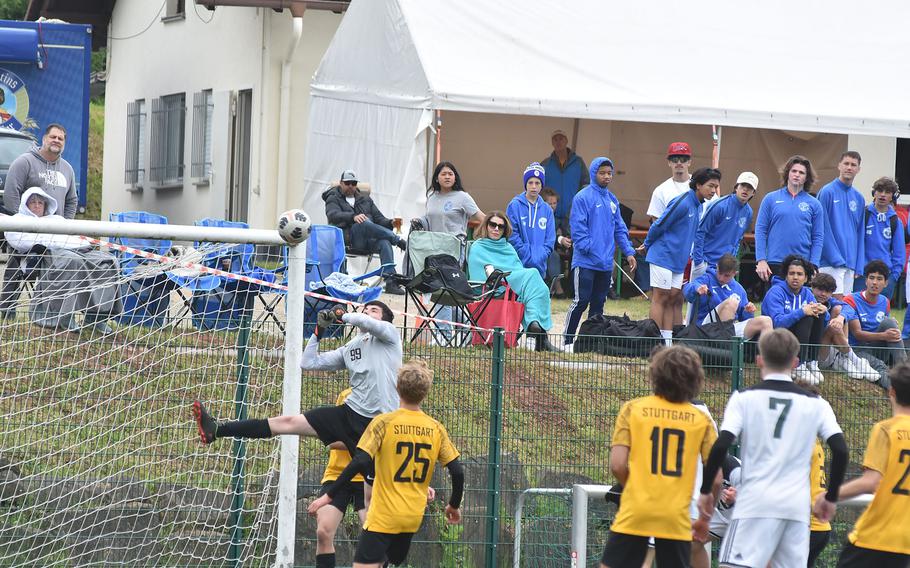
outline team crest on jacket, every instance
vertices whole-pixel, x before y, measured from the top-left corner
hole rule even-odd
[[[890,227],[884,227],[882,231],[883,237],[886,239],[891,239],[892,235]]]
[[[746,217],[743,216],[738,219],[738,226],[741,228],[745,228],[746,222]]]
[[[851,212],[855,212],[857,209],[857,202],[854,200],[850,200],[849,203],[849,208]]]
[[[547,222],[547,218],[541,216],[538,220],[538,226],[540,230],[546,230]]]
[[[615,203],[611,201],[610,203],[611,211],[615,215],[617,211],[617,207]]]
[[[881,323],[884,319],[885,315],[883,311],[877,311],[875,317],[876,322]]]
[[[799,210],[803,212],[807,212],[810,210],[810,206],[808,202],[800,202],[798,206]]]

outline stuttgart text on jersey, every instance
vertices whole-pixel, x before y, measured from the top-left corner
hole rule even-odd
[[[696,415],[695,411],[684,411],[680,410],[646,406],[641,409],[642,416],[645,418],[653,418],[694,423]]]

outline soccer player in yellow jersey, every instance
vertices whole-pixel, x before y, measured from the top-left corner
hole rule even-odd
[[[689,402],[700,392],[704,377],[699,356],[689,348],[675,346],[659,350],[652,358],[649,371],[654,395],[627,401],[621,409],[614,429],[610,459],[611,471],[624,488],[620,505],[603,553],[601,566],[605,568],[640,568],[646,555],[649,537],[654,536],[657,563],[662,568],[689,567],[693,525],[688,512],[697,469],[707,457],[716,435],[711,419]]]
[[[423,361],[413,360],[399,368],[397,388],[402,406],[396,411],[379,415],[372,420],[361,438],[354,458],[326,492],[308,507],[311,515],[330,502],[339,489],[356,474],[368,471],[371,461],[376,467],[371,501],[354,557],[354,568],[378,568],[386,562],[397,565],[404,563],[414,534],[420,527],[427,501],[427,490],[437,461],[447,467],[452,480],[452,493],[445,511],[446,520],[451,524],[461,522],[460,507],[464,483],[463,469],[458,459],[459,455],[442,424],[421,411],[420,404],[426,397],[432,384],[433,373]]]
[[[864,472],[861,476],[842,485],[838,495],[841,500],[873,492],[872,502],[862,514],[841,551],[837,567],[842,568],[907,568],[910,564],[910,363],[903,362],[893,366],[889,373],[891,385],[888,391],[893,413],[892,418],[876,423],[872,428],[863,461]],[[815,502],[817,512],[822,505],[821,498]]]
[[[334,540],[337,529],[340,524],[349,505],[353,505],[359,516],[361,525],[365,522],[366,510],[364,498],[364,479],[362,475],[358,474],[348,483],[343,486],[330,501],[330,506],[321,508],[316,515],[317,526],[316,531],[316,568],[335,568],[335,553]],[[322,487],[320,495],[324,494],[328,488],[339,476],[350,461],[350,453],[346,450],[332,449],[321,483]],[[352,388],[347,388],[339,394],[336,400],[336,405],[341,405],[351,392]]]
[[[809,546],[808,567],[812,568],[820,555],[829,542],[831,533],[831,525],[829,521],[824,521],[812,514],[810,518],[810,529]],[[820,440],[816,439],[810,467],[810,492],[813,500],[824,495],[827,489],[825,467],[825,453]]]

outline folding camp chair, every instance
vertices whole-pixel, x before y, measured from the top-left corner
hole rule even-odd
[[[414,272],[414,276],[397,275],[395,280],[405,288],[405,312],[409,314],[412,304],[420,316],[409,341],[415,341],[423,331],[427,330],[438,345],[458,346],[470,343],[470,331],[460,327],[453,329],[451,325],[432,322],[425,318],[449,319],[456,322],[474,325],[475,314],[482,313],[475,309],[473,315],[468,305],[477,302],[489,301],[494,295],[500,282],[487,283],[486,292],[480,287],[485,283],[456,287],[447,282],[449,275],[443,274],[435,263],[440,260],[438,255],[445,255],[453,259],[462,275],[465,244],[460,238],[452,234],[423,231],[414,231],[409,234],[407,253],[408,270]],[[405,328],[408,321],[405,316]]]
[[[192,292],[189,298],[178,290],[191,313],[193,325],[201,330],[229,330],[238,329],[246,319],[251,321],[255,299],[266,286],[221,276],[199,277],[182,277],[183,286]],[[255,245],[251,243],[235,244],[218,243],[206,252],[201,262],[205,266],[269,282],[274,281],[275,276],[273,272],[254,266]],[[248,223],[211,218],[206,218],[196,221],[196,226],[209,227],[248,228]],[[198,242],[194,244],[198,248],[204,245]]]
[[[147,266],[154,266],[157,261],[147,259],[129,252],[115,250],[111,251],[118,257],[122,274],[128,278],[121,286],[121,298],[123,305],[123,311],[118,317],[118,322],[129,325],[140,325],[148,327],[162,327],[167,322],[170,305],[170,294],[178,285],[164,273],[151,271],[149,276],[142,276],[142,269]],[[114,237],[110,242],[163,256],[167,255],[172,245],[171,241],[142,238]],[[168,224],[167,216],[141,211],[110,213],[109,220],[113,222],[145,223],[150,224]]]

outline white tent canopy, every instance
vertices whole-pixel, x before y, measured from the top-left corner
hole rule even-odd
[[[305,207],[319,218],[323,207],[317,194],[346,167],[353,167],[378,190],[376,200],[388,215],[408,217],[422,213],[426,163],[431,143],[432,109],[650,122],[708,124],[821,132],[910,137],[909,75],[906,62],[910,39],[903,28],[910,19],[910,3],[895,0],[873,3],[774,0],[747,4],[717,0],[693,0],[683,3],[523,0],[353,0],[314,78],[305,167]]]

